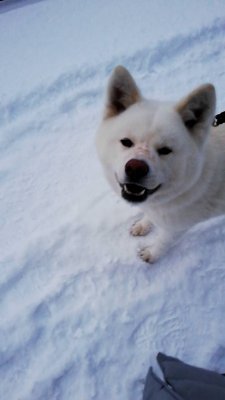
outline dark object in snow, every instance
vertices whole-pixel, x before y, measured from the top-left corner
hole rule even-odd
[[[156,376],[151,368],[150,368],[146,379],[143,396],[143,400],[225,400],[225,377],[215,372],[192,366],[184,363],[178,359],[159,353],[157,357],[157,360],[164,375],[166,384]]]
[[[216,127],[219,125],[220,125],[224,123],[225,123],[225,111],[221,113],[216,115],[213,122],[213,126]]]

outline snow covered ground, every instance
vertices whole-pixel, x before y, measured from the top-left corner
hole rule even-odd
[[[140,400],[145,376],[150,364],[156,368],[155,357],[158,351],[179,357],[187,362],[225,372],[225,299],[225,216],[194,227],[164,259],[152,266],[145,265],[136,255],[137,247],[147,239],[130,238],[128,231],[138,212],[113,194],[104,179],[96,156],[94,144],[95,132],[100,119],[106,81],[115,64],[123,64],[132,72],[145,95],[165,99],[177,99],[202,82],[213,82],[218,92],[218,112],[225,109],[225,14],[224,1],[136,1],[71,0],[13,1],[0,2],[0,247],[0,400],[115,400]]]

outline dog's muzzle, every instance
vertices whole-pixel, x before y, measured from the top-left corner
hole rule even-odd
[[[136,159],[132,159],[127,162],[125,166],[126,182],[122,184],[118,181],[121,187],[121,194],[124,199],[131,202],[142,202],[146,200],[148,196],[152,195],[154,193],[159,189],[161,185],[159,185],[153,189],[149,189],[142,185],[143,179],[150,173],[150,169],[147,163],[143,160]]]

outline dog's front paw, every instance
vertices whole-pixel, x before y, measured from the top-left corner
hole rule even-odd
[[[155,262],[157,259],[157,258],[154,254],[150,246],[146,247],[145,247],[141,249],[140,249],[138,253],[141,259],[146,262],[151,264]]]
[[[130,230],[131,235],[136,236],[143,236],[147,235],[150,231],[152,227],[152,226],[151,222],[146,220],[147,219],[142,219],[142,220],[135,222],[132,226]]]
[[[167,233],[162,233],[164,234],[159,237],[158,236],[158,240],[154,241],[154,243],[139,250],[139,255],[143,261],[150,263],[153,263],[157,261],[163,256],[165,255],[165,254],[171,246],[173,242],[174,237],[166,234]]]

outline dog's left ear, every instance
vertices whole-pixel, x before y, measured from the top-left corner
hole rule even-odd
[[[208,128],[212,125],[215,114],[216,99],[216,95],[214,86],[210,84],[206,84],[199,87],[195,90],[191,92],[188,96],[181,100],[176,106],[176,110],[180,115],[185,125],[191,133],[195,134],[201,137],[204,135],[205,131],[208,131]]]
[[[104,115],[104,119],[106,119],[117,115],[123,112],[129,107],[140,100],[141,100],[141,95],[139,90],[133,78],[126,68],[122,66],[117,66],[114,70],[110,78],[108,86],[106,103],[106,107]]]

